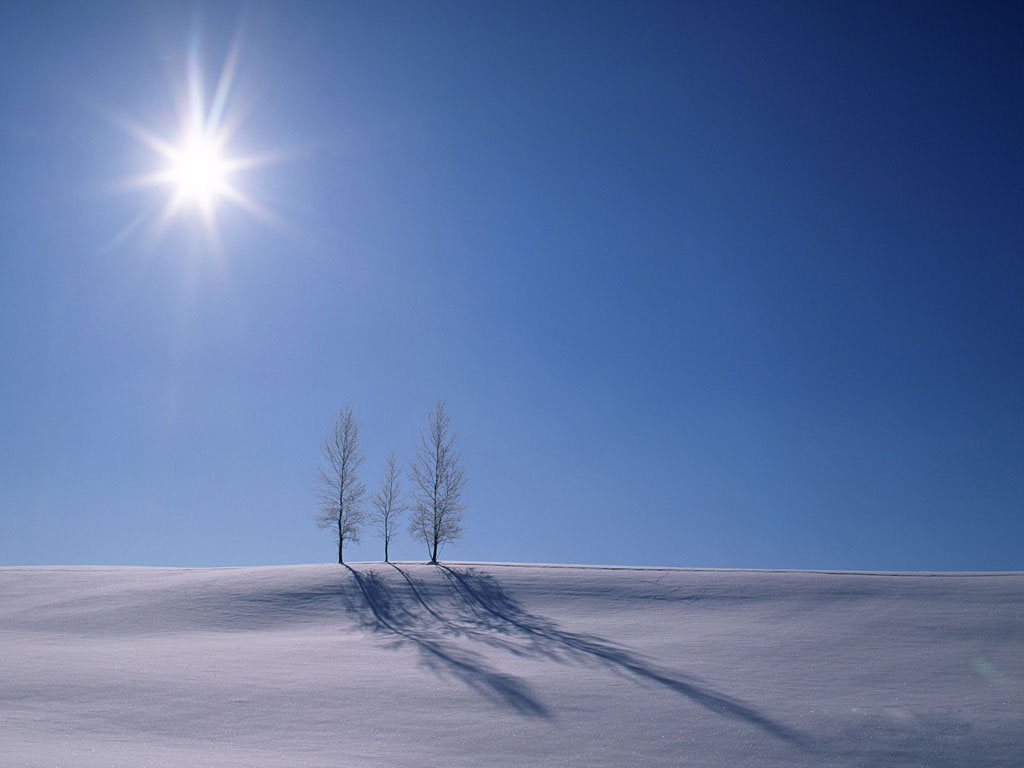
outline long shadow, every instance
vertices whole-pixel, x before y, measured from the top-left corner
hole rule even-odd
[[[468,569],[461,572],[447,566],[438,564],[450,582],[477,613],[485,616],[485,622],[489,628],[526,637],[534,649],[544,649],[545,655],[570,657],[577,660],[597,662],[614,670],[661,685],[712,711],[750,723],[778,738],[797,746],[809,748],[810,742],[796,731],[776,722],[740,700],[717,691],[693,678],[649,664],[636,654],[596,637],[561,630],[551,620],[526,612],[493,577]]]
[[[492,700],[527,716],[552,718],[552,714],[521,679],[494,670],[477,654],[454,642],[460,639],[496,648],[526,658],[545,658],[563,663],[600,664],[611,671],[638,680],[660,685],[707,709],[747,723],[794,746],[810,750],[810,741],[794,730],[769,718],[747,703],[716,690],[696,678],[656,666],[635,653],[599,637],[563,630],[551,619],[527,612],[494,577],[469,568],[457,570],[445,565],[436,565],[448,584],[443,605],[431,599],[428,587],[399,566],[391,564],[404,581],[404,587],[390,585],[375,572],[359,572],[347,566],[359,589],[364,605],[349,604],[355,615],[364,615],[363,625],[396,641],[416,646],[426,664],[439,672],[449,673]]]
[[[411,644],[420,652],[424,662],[435,671],[450,673],[487,698],[509,707],[526,716],[551,718],[552,714],[537,698],[526,683],[512,676],[499,672],[488,665],[476,654],[438,640],[417,620],[404,604],[393,600],[393,590],[389,589],[378,575],[372,572],[363,574],[346,565],[353,577],[370,612],[364,624],[371,630],[383,633],[398,641]],[[437,616],[432,609],[428,609],[432,615]]]

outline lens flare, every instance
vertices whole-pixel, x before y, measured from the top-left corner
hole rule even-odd
[[[192,202],[203,208],[208,210],[215,200],[228,190],[228,165],[222,155],[220,147],[214,138],[197,133],[187,136],[180,150],[173,159],[170,170],[171,180],[175,186],[178,199],[183,203]]]
[[[157,235],[174,220],[195,213],[199,214],[208,232],[216,239],[216,218],[220,205],[228,203],[267,224],[284,229],[277,217],[240,188],[242,172],[271,163],[277,159],[274,154],[236,155],[231,152],[231,141],[239,125],[239,116],[231,113],[232,96],[238,58],[239,45],[237,36],[224,62],[211,99],[206,98],[204,87],[205,80],[195,42],[189,49],[184,87],[179,89],[179,132],[176,138],[168,138],[126,117],[114,117],[128,133],[153,150],[162,165],[150,173],[124,180],[122,187],[154,187],[167,189],[168,196],[161,212],[145,217],[155,221]]]

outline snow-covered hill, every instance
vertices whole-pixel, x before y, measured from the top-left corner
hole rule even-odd
[[[217,569],[0,567],[0,764],[17,767],[350,766],[929,766],[1024,766],[1024,574],[902,574],[742,571],[481,564],[424,565],[403,563]]]

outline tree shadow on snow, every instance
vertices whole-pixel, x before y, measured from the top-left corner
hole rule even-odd
[[[485,697],[527,716],[551,718],[552,714],[537,698],[526,684],[515,677],[498,671],[486,663],[479,654],[442,641],[436,631],[415,611],[410,611],[407,596],[399,594],[374,572],[361,573],[346,565],[356,582],[369,613],[363,623],[370,629],[388,635],[397,642],[411,644],[419,651],[425,664],[436,672],[451,674]],[[420,604],[434,621],[448,623],[420,598]]]
[[[470,568],[458,569],[443,565],[437,566],[450,588],[441,594],[392,563],[401,581],[385,579],[373,571],[360,572],[348,567],[360,591],[349,596],[349,608],[363,617],[363,625],[400,643],[415,646],[426,664],[439,673],[451,674],[488,698],[527,716],[553,718],[553,714],[543,705],[525,682],[492,668],[479,653],[464,648],[467,640],[529,659],[547,659],[564,663],[596,664],[630,678],[664,687],[707,709],[754,726],[796,747],[810,748],[804,736],[758,712],[751,705],[715,690],[698,679],[648,663],[639,655],[598,637],[563,630],[552,620],[526,611],[495,577]],[[364,601],[362,606],[350,604],[358,596]]]

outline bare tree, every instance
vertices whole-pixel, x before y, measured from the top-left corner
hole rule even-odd
[[[373,510],[370,518],[384,542],[384,561],[389,563],[389,546],[392,540],[397,533],[400,517],[405,512],[406,508],[402,499],[400,481],[401,470],[393,453],[389,458],[378,490],[371,495]]]
[[[452,543],[461,537],[463,505],[460,497],[467,481],[459,453],[455,450],[455,435],[449,436],[450,420],[443,401],[439,401],[429,415],[427,431],[421,433],[417,454],[411,465],[411,474],[414,485],[414,511],[410,527],[412,535],[426,544],[431,562],[436,564],[439,551],[445,543]]]
[[[322,448],[324,463],[320,470],[315,492],[320,502],[320,514],[316,519],[319,527],[331,529],[335,534],[338,544],[338,563],[343,563],[343,548],[346,541],[357,542],[364,519],[362,504],[366,489],[358,478],[358,471],[364,459],[358,447],[359,428],[349,407],[341,411],[332,431],[325,439]]]

